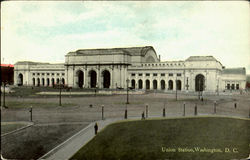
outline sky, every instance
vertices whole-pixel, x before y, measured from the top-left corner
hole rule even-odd
[[[203,56],[212,55],[223,64],[226,68],[237,67],[245,67],[250,75],[250,10],[248,1],[201,1],[197,2],[171,1],[157,1],[159,2],[147,1],[134,2],[128,1],[99,1],[95,2],[91,1],[72,1],[68,2],[64,1],[5,1],[1,3],[1,62],[14,64],[18,61],[32,61],[58,63],[63,63],[66,54],[71,51],[75,51],[79,49],[98,48],[130,47],[141,46],[153,46],[158,55],[161,55],[161,59],[166,61],[177,60],[184,60],[191,56]]]

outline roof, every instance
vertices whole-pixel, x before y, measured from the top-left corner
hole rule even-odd
[[[190,56],[190,57],[185,60],[187,61],[218,61],[212,56]]]
[[[227,68],[222,70],[222,74],[233,74],[246,75],[246,71],[245,68]]]
[[[14,67],[14,65],[10,64],[1,64],[1,67]]]
[[[76,54],[79,55],[87,55],[89,54],[94,55],[99,54],[97,55],[104,54],[128,54],[134,56],[145,56],[146,52],[151,49],[155,51],[153,47],[151,46],[145,46],[143,47],[135,47],[119,48],[110,48],[94,49],[82,49],[78,50],[75,52],[69,52],[68,55]]]
[[[48,63],[35,62],[29,61],[19,61],[14,64],[19,65],[30,65],[43,64],[50,64]]]
[[[64,63],[53,63],[43,62],[39,62],[25,61],[19,61],[14,64],[16,65],[64,65]]]

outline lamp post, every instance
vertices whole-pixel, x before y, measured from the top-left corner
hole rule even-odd
[[[32,105],[30,108],[30,112],[29,110],[30,114],[30,120],[32,123]]]
[[[126,105],[124,118],[127,119],[127,103]]]
[[[102,120],[104,120],[104,105],[102,105]]]
[[[127,100],[126,104],[129,104],[129,96],[128,94],[129,90],[129,86],[128,88],[129,84],[129,79],[126,80],[127,84]]]
[[[185,103],[184,101],[183,108],[183,116],[185,116]]]
[[[6,108],[7,108],[5,104],[5,92],[6,82],[3,82],[3,107]]]
[[[214,114],[216,114],[216,101],[214,101]]]
[[[200,99],[200,79],[199,77],[198,86],[198,99]]]
[[[59,80],[59,106],[62,106],[61,101],[61,77]]]
[[[177,100],[177,75],[176,78],[176,82],[175,80],[176,84],[176,102]]]

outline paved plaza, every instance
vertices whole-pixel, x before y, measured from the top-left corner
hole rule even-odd
[[[98,121],[99,129],[101,129],[107,125],[118,120],[123,120],[124,118],[125,109],[128,109],[128,119],[140,119],[143,112],[150,118],[159,117],[163,117],[163,108],[165,108],[167,118],[172,117],[183,117],[184,113],[184,103],[185,105],[185,117],[195,116],[194,108],[197,106],[197,112],[198,116],[225,116],[247,118],[249,117],[250,97],[248,94],[212,95],[203,95],[203,101],[199,100],[197,95],[194,94],[178,93],[176,102],[176,93],[156,93],[152,92],[152,93],[129,95],[129,104],[126,104],[127,100],[127,95],[102,95],[62,96],[62,103],[69,103],[74,104],[73,106],[61,107],[39,107],[33,106],[33,121],[36,126],[42,125],[73,124],[84,123],[82,130],[75,133],[69,138],[65,139],[66,141],[58,145],[53,149],[42,157],[45,159],[68,159],[79,149],[91,139],[94,137],[94,131],[93,127],[95,122]],[[29,110],[30,106],[27,107],[2,109],[2,122],[23,121],[30,121],[30,114]],[[58,103],[58,97],[52,96],[41,96],[32,98],[30,97],[10,97],[6,96],[6,104],[10,101],[16,101],[22,103],[30,102],[45,103]],[[104,122],[102,119],[102,105],[104,110]],[[216,100],[216,114],[214,104]],[[148,106],[148,110],[146,110],[146,106]]]
[[[185,112],[186,116],[190,115],[194,115],[194,110],[195,104],[197,104],[198,114],[203,115],[203,114],[207,115],[214,114],[214,103],[216,100],[216,115],[223,115],[243,117],[249,117],[250,97],[248,94],[241,95],[237,94],[231,95],[210,95],[204,96],[204,101],[198,100],[198,96],[179,93],[176,102],[175,94],[155,93],[147,93],[149,94],[135,95],[129,95],[129,105],[126,104],[127,99],[126,95],[100,96],[75,96],[70,97],[68,96],[62,97],[62,103],[70,103],[74,105],[71,107],[39,107],[33,106],[33,121],[36,123],[45,123],[68,122],[93,122],[102,118],[102,106],[104,106],[104,118],[120,118],[124,117],[124,112],[127,107],[128,113],[128,117],[136,117],[141,116],[142,112],[146,109],[145,105],[148,105],[148,117],[161,116],[162,114],[164,106],[166,111],[166,116],[183,116],[183,106],[185,102]],[[30,114],[29,110],[30,106],[26,108],[10,108],[2,110],[2,121],[30,121]],[[31,98],[15,97],[6,97],[6,104],[10,101],[14,101],[22,103],[28,102],[47,103],[58,103],[58,97],[48,97]],[[236,102],[236,108],[234,107]]]

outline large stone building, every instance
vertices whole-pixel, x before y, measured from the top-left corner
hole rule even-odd
[[[120,48],[100,49],[81,49],[74,52],[69,52],[65,57],[65,63],[57,64],[41,63],[24,61],[15,63],[14,76],[14,84],[17,85],[40,86],[52,86],[60,82],[68,86],[76,88],[107,88],[111,89],[131,87],[136,89],[149,90],[166,90],[198,91],[213,92],[231,90],[238,90],[245,89],[246,83],[246,73],[245,68],[231,68],[227,69],[218,61],[212,56],[192,56],[182,61],[162,61],[152,46],[147,46],[143,47]]]

